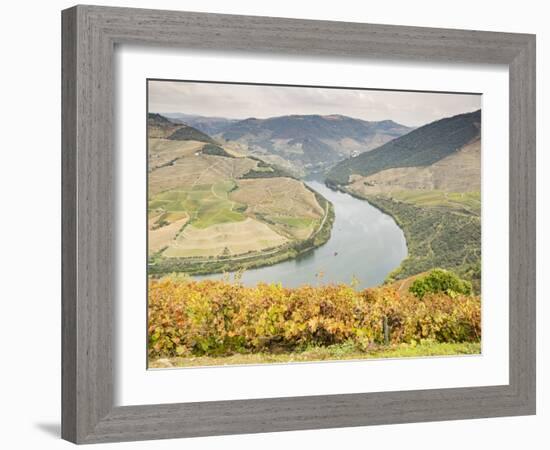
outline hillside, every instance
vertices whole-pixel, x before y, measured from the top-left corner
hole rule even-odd
[[[404,167],[386,169],[365,177],[357,174],[351,175],[350,182],[347,187],[353,192],[365,195],[397,192],[405,190],[440,190],[450,192],[464,192],[481,191],[481,142],[479,138],[442,159],[428,166]]]
[[[193,127],[202,132],[211,136],[220,133],[233,124],[239,121],[238,119],[231,119],[220,117],[209,117],[180,113],[162,113],[163,116],[168,118],[176,123],[183,123]]]
[[[367,151],[404,134],[412,129],[391,121],[370,122],[339,115],[289,115],[264,119],[250,118],[231,124],[218,136],[223,140],[241,143],[254,153],[260,155],[276,156],[286,161],[297,171],[305,174],[324,171],[339,161],[353,154]]]
[[[387,169],[396,168],[429,166],[452,154],[480,137],[481,110],[442,119],[418,128],[403,136],[397,138],[371,151],[360,155],[354,158],[349,158],[341,162],[331,169],[327,176],[327,183],[331,185],[347,185],[350,181],[350,176],[355,174],[366,177]]]
[[[388,277],[388,281],[401,280],[436,267],[452,270],[472,282],[475,292],[481,292],[481,268],[481,110],[443,119],[423,126],[372,151],[344,161],[334,167],[327,176],[326,184],[368,201],[373,205],[393,217],[404,233],[407,243],[408,255]]]
[[[302,181],[290,177],[283,171],[259,159],[240,154],[215,142],[210,136],[184,124],[176,124],[160,115],[149,115],[148,163],[148,224],[149,272],[157,274],[172,272],[184,272],[188,274],[205,274],[273,264],[283,260],[292,258],[325,242],[330,235],[333,217],[332,207],[328,201],[308,189]]]
[[[156,127],[160,128],[165,127],[175,127],[176,123],[170,120],[166,117],[160,114],[156,113],[148,113],[148,127]]]
[[[481,227],[480,208],[474,205],[480,205],[479,195],[474,194],[462,197],[454,196],[454,203],[449,204],[447,200],[448,193],[436,192],[427,193],[428,200],[421,194],[414,195],[410,190],[405,196],[372,195],[365,197],[370,203],[391,216],[403,230],[407,241],[408,255],[397,269],[388,276],[388,281],[400,280],[438,267],[453,271],[473,283],[475,291],[480,292],[481,236]]]
[[[176,123],[159,114],[149,112],[147,125],[148,127],[148,136],[151,138],[165,138],[170,140],[187,141],[194,141],[205,142],[214,144],[217,142],[206,134],[187,124],[180,123]]]
[[[242,153],[259,157],[265,161],[283,168],[288,171],[302,176],[309,173],[326,171],[330,167],[350,155],[368,151],[411,131],[410,128],[388,120],[376,122],[370,122],[339,115],[292,115],[262,119],[250,118],[243,120],[228,119],[219,117],[206,117],[181,113],[166,113],[164,118],[169,117],[171,124],[185,124],[212,137],[226,146]]]

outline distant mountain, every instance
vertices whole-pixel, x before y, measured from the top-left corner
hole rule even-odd
[[[183,141],[187,140],[216,144],[218,143],[208,135],[187,124],[180,123],[176,123],[162,115],[157,113],[148,113],[148,132],[150,138],[162,138],[172,140],[178,140]]]
[[[355,174],[366,177],[386,169],[397,168],[429,166],[459,150],[469,143],[480,137],[481,117],[481,110],[442,119],[418,128],[371,151],[345,160],[333,167],[327,175],[327,184],[344,185],[348,183],[350,175]]]
[[[375,122],[371,122],[340,115],[289,115],[264,119],[250,118],[230,124],[217,136],[225,141],[235,141],[247,147],[249,151],[259,154],[275,155],[298,166],[305,172],[324,170],[346,157],[368,151],[409,132],[413,129],[389,120]]]
[[[269,133],[271,139],[298,139],[312,137],[319,139],[330,139],[335,140],[344,138],[354,138],[360,140],[364,139],[366,135],[381,131],[393,137],[397,137],[410,130],[409,128],[391,121],[370,122],[341,115],[289,115],[264,119],[249,118],[238,122],[229,127],[223,134],[224,138],[231,140],[236,140],[247,134],[257,135],[262,133]]]
[[[216,141],[206,134],[200,131],[193,127],[185,125],[182,125],[167,138],[173,140],[189,140],[205,142],[209,143],[216,144]]]
[[[180,113],[162,113],[163,116],[168,118],[176,123],[183,123],[193,127],[209,135],[214,135],[222,132],[231,125],[239,121],[238,119],[231,119],[220,117],[209,117]]]

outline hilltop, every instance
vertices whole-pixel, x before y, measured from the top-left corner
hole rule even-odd
[[[148,136],[151,138],[164,138],[172,140],[187,141],[194,141],[205,142],[214,144],[217,142],[206,134],[189,125],[181,123],[176,123],[161,115],[156,113],[149,113],[147,122],[148,130]]]
[[[327,175],[327,184],[334,185],[347,185],[350,181],[350,176],[355,175],[366,177],[387,169],[396,168],[429,166],[452,154],[480,137],[481,121],[481,109],[473,112],[442,119],[420,127],[403,136],[397,138],[367,153],[362,154],[354,158],[349,158],[341,162],[332,168]]]
[[[162,113],[163,116],[176,123],[183,123],[193,127],[206,134],[212,136],[222,132],[231,125],[239,121],[238,119],[230,119],[222,117],[208,117],[197,115],[178,113]]]
[[[264,133],[269,135],[269,139],[301,139],[314,137],[320,140],[338,140],[344,138],[351,138],[361,142],[374,133],[382,133],[393,138],[397,137],[410,130],[409,128],[391,121],[371,122],[353,118],[342,115],[336,114],[332,115],[289,115],[264,119],[249,118],[230,125],[221,135],[228,140],[237,140],[247,135],[258,136]]]

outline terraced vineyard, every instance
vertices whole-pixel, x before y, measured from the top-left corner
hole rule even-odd
[[[434,190],[432,191],[400,191],[392,193],[391,197],[399,201],[416,205],[420,207],[427,207],[439,209],[450,209],[456,212],[479,216],[481,213],[481,196],[479,191],[469,192],[449,192]]]
[[[388,281],[400,280],[436,267],[440,267],[451,270],[472,282],[475,291],[479,293],[481,286],[481,226],[479,192],[467,193],[441,193],[433,192],[423,193],[402,191],[398,194],[386,195],[373,195],[365,197],[371,204],[393,217],[404,232],[407,240],[408,254],[399,267],[388,276]]]
[[[242,212],[247,208],[247,204],[240,204],[229,199],[228,193],[232,190],[237,188],[236,183],[232,180],[227,180],[217,183],[192,186],[188,188],[174,189],[162,192],[152,197],[149,203],[149,208],[151,212],[162,211],[169,213],[185,212],[190,218],[190,220],[195,228],[205,228],[209,226],[221,223],[243,221],[245,217]]]
[[[149,273],[160,274],[174,271],[196,274],[214,273],[271,264],[294,257],[298,254],[323,243],[330,236],[331,208],[329,202],[309,189],[299,180],[292,178],[283,171],[257,158],[250,158],[224,146],[188,126],[174,124],[154,117],[150,124],[150,135],[148,151],[149,171],[148,183]]]

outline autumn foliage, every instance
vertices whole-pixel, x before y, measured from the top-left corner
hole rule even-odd
[[[264,351],[294,351],[313,345],[321,346],[351,342],[358,348],[367,350],[370,346],[384,343],[384,321],[390,326],[390,343],[415,343],[425,338],[440,342],[476,342],[480,340],[480,297],[426,293],[422,300],[409,293],[401,294],[391,287],[381,287],[359,291],[348,285],[305,286],[298,288],[287,288],[272,284],[260,284],[255,288],[225,281],[180,281],[166,278],[149,282],[148,330],[149,338],[149,354],[150,358],[199,355],[220,355]]]

